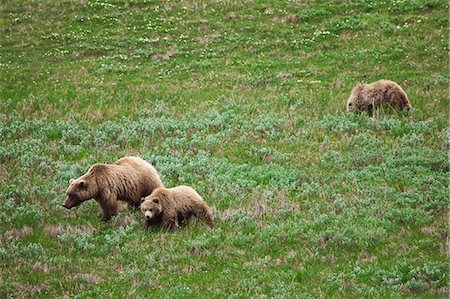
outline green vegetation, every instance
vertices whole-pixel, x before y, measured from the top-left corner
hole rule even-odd
[[[5,0],[0,2],[1,62],[0,89],[0,297],[73,297],[79,298],[164,297],[397,297],[401,296],[448,297],[448,261],[447,255],[449,114],[448,2],[443,0],[383,1],[374,0],[300,1],[95,1]],[[166,185],[191,184],[216,210],[216,225],[213,230],[195,219],[176,232],[142,230],[142,214],[122,207],[118,216],[109,223],[100,222],[100,211],[93,200],[69,212],[62,207],[69,179],[83,175],[93,162],[113,162],[124,155],[139,155],[155,165]],[[354,84],[383,78],[397,81],[408,94],[415,109],[411,113],[382,109],[374,116],[345,113],[345,102]]]

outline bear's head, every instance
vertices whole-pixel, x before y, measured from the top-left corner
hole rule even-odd
[[[67,197],[63,205],[64,208],[70,209],[74,207],[79,205],[85,201],[92,198],[96,195],[98,190],[96,182],[87,178],[82,177],[75,180],[71,180],[68,188],[66,192]]]
[[[363,84],[359,84],[354,88],[353,88],[352,92],[349,98],[348,98],[346,106],[347,112],[349,112],[357,110],[360,108],[359,105],[361,101],[361,93],[362,93],[364,89],[364,85]]]
[[[354,92],[353,92],[349,98],[348,98],[346,106],[347,110],[347,112],[351,112],[354,111],[359,110],[360,95]]]
[[[157,197],[150,195],[143,199],[143,200],[140,207],[142,212],[144,215],[147,221],[150,221],[158,217],[162,212],[162,206],[159,197]]]
[[[349,112],[350,112],[354,110],[354,97],[351,96],[347,101],[346,108],[348,113]]]

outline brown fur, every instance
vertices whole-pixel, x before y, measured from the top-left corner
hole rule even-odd
[[[214,218],[212,211],[200,195],[192,188],[188,186],[179,186],[172,188],[159,188],[154,190],[151,195],[144,198],[141,206],[141,210],[146,217],[146,228],[159,225],[169,229],[175,229],[179,227],[180,222],[187,221],[192,215],[206,221],[211,228],[213,226]]]
[[[371,110],[384,104],[386,104],[399,109],[411,109],[412,107],[404,90],[395,82],[387,80],[380,80],[370,84],[359,84],[353,88],[352,92],[347,102],[347,111],[359,111],[366,110],[373,111]]]
[[[113,216],[117,214],[118,206],[118,200],[126,201],[131,206],[138,208],[142,197],[149,195],[154,189],[164,186],[155,168],[149,163],[138,157],[125,157],[120,159],[114,164],[109,164],[97,163],[92,166],[85,175],[71,182],[67,190],[67,197],[63,206],[69,209],[82,203],[92,198],[98,203],[102,210],[103,214],[103,220],[108,220]]]

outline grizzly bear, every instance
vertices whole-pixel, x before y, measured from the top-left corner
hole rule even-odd
[[[357,111],[368,110],[370,113],[375,108],[385,104],[401,109],[405,108],[409,110],[412,107],[404,90],[395,82],[387,80],[380,80],[370,84],[359,84],[353,88],[350,96],[347,102],[347,111]]]
[[[141,198],[151,194],[154,189],[164,186],[155,168],[149,163],[138,157],[125,157],[120,159],[114,164],[109,164],[97,163],[90,167],[87,173],[77,179],[71,181],[66,193],[67,197],[63,206],[68,209],[79,205],[85,201],[92,198],[98,203],[102,210],[103,215],[102,219],[106,221],[117,214],[118,206],[118,200],[126,201],[131,206],[139,209]]]
[[[213,227],[214,218],[212,210],[198,193],[192,188],[188,186],[178,186],[173,188],[165,188],[163,187],[155,189],[150,195],[142,199],[141,210],[146,219],[145,224],[146,229],[152,227],[161,225],[162,227],[173,230],[179,227],[180,224],[188,220],[193,215],[201,219],[205,220],[210,227]]]

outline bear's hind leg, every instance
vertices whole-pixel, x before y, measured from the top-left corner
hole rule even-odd
[[[201,219],[205,221],[211,227],[215,226],[214,225],[214,217],[211,208],[209,208],[206,204],[202,202],[195,205],[194,210],[195,211],[193,211],[196,217]]]
[[[176,213],[175,215],[164,215],[163,218],[162,222],[162,226],[170,230],[176,230],[179,226],[179,225]]]

